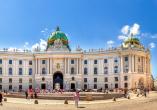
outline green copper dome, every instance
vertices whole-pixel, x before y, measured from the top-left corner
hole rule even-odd
[[[124,40],[125,45],[129,44],[134,45],[135,44],[136,45],[140,45],[140,42],[138,38],[132,37],[130,38],[128,38],[125,42]]]
[[[62,41],[63,45],[68,47],[69,48],[68,38],[67,38],[66,34],[60,31],[59,27],[57,27],[55,32],[51,32],[53,33],[49,36],[48,40],[48,44],[47,48],[49,48],[49,47],[54,45],[54,41],[59,39],[60,40]]]
[[[144,48],[140,41],[137,37],[132,36],[130,37],[124,41],[123,46],[124,47],[129,47],[130,46],[138,48]]]

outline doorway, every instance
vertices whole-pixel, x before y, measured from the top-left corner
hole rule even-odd
[[[61,89],[63,89],[63,76],[61,72],[56,72],[55,74],[54,72],[53,79],[53,89],[57,89],[55,88],[56,86],[59,87]]]
[[[41,89],[46,89],[46,84],[41,84]]]
[[[75,91],[75,83],[71,83],[71,89]]]

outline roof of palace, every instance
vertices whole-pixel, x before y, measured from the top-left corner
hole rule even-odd
[[[62,41],[63,45],[68,47],[70,50],[69,43],[68,39],[65,33],[61,31],[60,32],[60,28],[58,26],[55,31],[51,33],[51,34],[48,39],[47,44],[47,48],[48,48],[54,45],[55,41],[59,39],[60,40]]]
[[[144,49],[144,46],[143,46],[138,38],[132,35],[125,40],[124,41],[122,45],[124,48],[132,47],[133,48],[137,48]]]

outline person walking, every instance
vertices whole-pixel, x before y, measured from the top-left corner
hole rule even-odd
[[[145,87],[144,92],[144,96],[147,97],[147,89]]]
[[[3,105],[2,102],[3,96],[1,92],[0,95],[0,105],[2,106]]]
[[[28,99],[28,93],[26,89],[25,94],[26,99]]]
[[[79,108],[78,107],[79,99],[80,98],[79,91],[76,91],[74,94],[75,107]]]
[[[37,99],[37,93],[38,92],[34,91],[34,98]]]

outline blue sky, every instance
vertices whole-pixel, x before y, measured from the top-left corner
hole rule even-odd
[[[121,29],[127,25],[132,28],[136,22],[139,27],[137,36],[139,36],[142,43],[146,46],[151,46],[152,60],[152,72],[155,77],[157,77],[157,68],[156,70],[157,61],[156,57],[157,53],[156,49],[157,39],[157,0],[0,0],[0,49],[5,47],[9,48],[11,47],[24,48],[24,46],[31,48],[31,46],[41,41],[39,39],[47,40],[49,34],[54,30],[56,26],[60,26],[62,31],[66,33],[69,37],[71,47],[74,49],[79,44],[83,49],[96,48],[107,48],[108,46],[107,42],[110,41],[112,44],[112,46],[118,46],[122,41],[117,37],[122,34]]]

